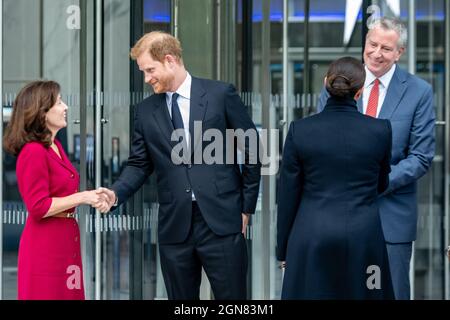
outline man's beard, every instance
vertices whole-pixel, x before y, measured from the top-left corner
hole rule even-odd
[[[170,85],[173,80],[174,77],[170,76],[163,76],[159,78],[157,82],[157,88],[154,87],[156,86],[152,86],[155,93],[159,94],[160,93],[165,93],[169,91],[170,91],[171,86]]]

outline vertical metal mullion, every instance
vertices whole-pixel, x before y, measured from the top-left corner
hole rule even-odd
[[[221,45],[222,41],[221,33],[222,29],[221,24],[221,0],[216,0],[215,3],[215,15],[213,15],[215,18],[214,27],[215,25],[215,35],[214,39],[216,47],[215,52],[215,57],[216,59],[215,64],[216,68],[215,73],[216,71],[215,78],[217,80],[223,80],[221,69],[222,65]]]
[[[80,116],[80,190],[87,190],[87,104],[87,29],[88,25],[87,20],[87,12],[88,8],[87,4],[87,0],[80,0],[81,23],[80,36],[80,100],[79,98]],[[87,226],[91,224],[90,209],[80,207],[79,210],[85,214],[80,214],[79,219],[81,235],[82,255],[83,261],[87,261],[86,266],[91,256],[87,253],[87,244],[88,238],[86,235],[88,232]],[[90,279],[92,279],[91,268],[84,267],[84,278],[85,283],[86,297],[92,300],[92,287]]]
[[[408,13],[408,49],[407,47],[408,55],[408,71],[412,74],[416,74],[416,27],[415,4],[415,0],[409,0]],[[412,254],[411,258],[409,274],[410,282],[410,297],[413,301],[414,297],[415,285],[415,244],[413,241],[412,246]]]
[[[429,274],[426,288],[425,292],[429,291],[429,297],[433,298],[434,269],[433,266],[434,262],[433,259],[434,251],[432,250],[433,246],[433,241],[435,230],[434,226],[434,222],[435,216],[433,199],[434,197],[434,165],[433,163],[429,173],[428,193],[427,198],[428,206],[428,240],[428,264]],[[428,60],[429,66],[428,75],[431,82],[433,78],[434,52],[434,38],[433,3],[431,0],[428,5],[428,10],[430,18],[427,26],[428,28]],[[436,231],[439,232],[439,229]]]
[[[310,93],[310,84],[309,80],[310,76],[310,72],[309,51],[309,20],[310,4],[310,0],[305,0],[304,5],[304,51],[303,62],[304,66],[303,75],[303,93],[306,99]],[[306,100],[306,104],[308,104],[308,100]],[[307,107],[311,107],[310,105],[306,105]]]
[[[3,0],[0,0],[0,100],[1,104],[0,121],[0,137],[3,137],[3,27]],[[0,188],[0,300],[3,300],[3,188]],[[3,159],[0,162],[0,186],[3,186]],[[0,149],[3,153],[3,139],[0,139]]]
[[[242,60],[241,83],[241,91],[244,93],[248,93],[252,92],[253,88],[252,78],[253,72],[253,61],[252,28],[253,24],[252,7],[252,0],[247,1],[242,1],[242,40],[241,44],[242,48]],[[248,102],[245,102],[246,106],[250,107],[252,105]]]
[[[44,22],[44,4],[44,0],[40,0],[39,5],[39,23],[39,54],[38,52],[39,58],[39,77],[42,78],[44,77]]]
[[[252,116],[253,112],[252,107],[251,94],[253,90],[253,52],[252,29],[253,26],[252,5],[253,0],[249,0],[247,1],[242,1],[242,23],[241,60],[242,58],[241,67],[241,91],[243,94],[244,99],[244,103],[250,116]]]
[[[174,37],[178,38],[178,15],[179,5],[178,0],[172,0],[171,5],[171,13],[172,21],[171,27],[172,33]]]
[[[143,228],[138,228],[129,231],[130,243],[130,265],[129,267],[131,271],[129,276],[130,286],[130,300],[142,300],[144,297],[144,254],[144,232]],[[130,23],[130,49],[137,41],[143,34],[144,29],[143,0],[135,0],[131,2]],[[143,187],[130,199],[127,204],[128,212],[134,220],[142,216],[143,212]],[[143,84],[144,84],[142,72],[139,70],[135,61],[130,61],[130,92],[143,92]],[[132,101],[130,107],[130,132],[134,132],[134,110],[133,106],[135,102]],[[131,150],[132,138],[130,134],[129,146]]]
[[[101,186],[101,165],[102,155],[101,140],[102,126],[101,122],[102,110],[102,77],[103,49],[102,45],[103,39],[102,27],[103,9],[103,0],[96,0],[95,30],[96,34],[95,53],[95,90],[96,94],[95,109],[95,176],[95,187],[98,188]],[[101,216],[100,212],[96,209],[95,222],[96,227],[95,232],[95,299],[100,301],[101,297],[101,235],[100,224]]]
[[[362,7],[362,37],[361,41],[362,46],[361,57],[362,61],[364,61],[363,55],[365,47],[366,37],[368,32],[368,28],[367,24],[369,16],[367,10],[371,3],[371,1],[369,0],[363,0]]]
[[[253,81],[252,83],[253,75],[253,54],[252,31],[253,24],[252,7],[253,0],[246,1],[242,1],[242,25],[241,56],[241,73],[240,77],[241,82],[240,87],[244,103],[251,118],[253,113],[252,106],[252,101]],[[247,286],[247,296],[252,298],[253,294],[252,281],[253,276],[252,272],[253,268],[253,259],[249,259],[248,263]],[[253,257],[253,245],[252,247],[253,240],[250,240],[248,247],[248,256]],[[250,222],[249,232],[250,230],[250,239],[253,239],[252,235],[254,226],[253,223],[254,219]],[[240,21],[237,16],[237,21]]]
[[[289,15],[288,4],[288,0],[283,0],[283,40],[282,47],[283,52],[282,56],[283,72],[282,76],[283,78],[283,109],[282,132],[282,141],[284,141],[287,134],[288,126],[288,74],[289,76],[288,67],[288,50],[289,46],[288,39],[288,23]]]
[[[236,78],[237,72],[237,55],[236,46],[237,34],[236,30],[237,24],[237,18],[236,14],[237,8],[237,1],[225,1],[221,0],[220,18],[221,20],[219,31],[224,35],[221,35],[221,44],[219,48],[224,53],[221,53],[220,74],[220,80],[237,84],[239,80]]]
[[[262,115],[262,128],[271,128],[271,95],[270,50],[270,0],[263,0],[263,12],[261,48],[262,53],[261,57],[261,68],[262,72],[261,81]],[[261,222],[260,235],[259,239],[261,248],[270,248],[270,219],[274,206],[274,194],[275,188],[274,181],[274,177],[269,175],[264,175],[262,178],[263,187],[262,198]],[[253,299],[270,299],[270,255],[268,250],[261,250],[261,269],[262,273],[259,279],[262,289],[258,297],[253,296]],[[270,151],[272,141],[268,141]]]
[[[408,31],[408,71],[412,74],[416,74],[416,28],[415,5],[415,0],[409,0],[408,15],[408,27],[407,25]]]
[[[450,121],[450,30],[450,5],[449,1],[445,1],[445,71],[445,107],[445,114],[444,157],[444,220],[445,240],[448,245],[450,238],[449,222],[450,208],[450,125],[449,127]],[[449,260],[445,258],[444,266],[445,264],[445,272],[444,276],[445,280],[445,286],[444,291],[446,300],[450,300],[449,283],[450,285],[449,272]]]

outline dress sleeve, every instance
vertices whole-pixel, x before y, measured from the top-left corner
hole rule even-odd
[[[52,199],[50,195],[49,180],[49,171],[47,159],[47,152],[43,145],[36,143],[30,143],[25,145],[20,153],[17,161],[16,172],[18,180],[18,184],[20,193],[30,216],[36,220],[40,220],[45,216],[52,204]]]

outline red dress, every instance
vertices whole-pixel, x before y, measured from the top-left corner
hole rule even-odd
[[[70,300],[74,299],[81,300],[85,299],[84,292],[80,243],[80,232],[76,219],[55,217],[43,218],[50,208],[53,197],[64,197],[78,192],[79,182],[79,175],[69,160],[59,142],[55,140],[62,160],[52,148],[45,148],[41,143],[35,142],[27,143],[18,155],[16,170],[19,190],[28,211],[28,217],[20,241],[18,259],[18,299],[23,300]],[[75,208],[71,208],[68,212],[74,212]]]

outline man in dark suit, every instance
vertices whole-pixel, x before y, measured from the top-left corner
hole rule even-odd
[[[246,156],[243,164],[227,161],[197,161],[207,146],[213,144],[199,134],[211,129],[225,138],[227,129],[258,133],[234,87],[225,83],[192,77],[185,69],[181,54],[182,49],[178,40],[169,34],[161,32],[152,32],[143,36],[131,50],[131,57],[136,60],[140,70],[144,73],[145,82],[152,86],[155,93],[136,106],[135,111],[133,140],[127,165],[110,190],[102,189],[108,194],[111,204],[119,205],[140,188],[150,174],[156,172],[159,205],[158,234],[162,271],[169,299],[199,299],[202,266],[209,279],[216,299],[246,299],[247,252],[244,234],[251,214],[255,211],[260,181],[260,163],[255,155],[255,148],[244,142],[241,152]],[[225,160],[224,152],[237,151],[225,144],[215,149],[214,159]],[[203,130],[198,133],[199,123]],[[179,152],[178,146],[185,147]]]
[[[425,81],[401,69],[396,63],[404,52],[406,46],[407,34],[405,26],[399,21],[388,18],[383,18],[375,21],[369,27],[363,56],[366,69],[366,80],[362,99],[358,99],[358,111],[376,118],[391,120],[393,134],[391,168],[389,187],[378,200],[383,230],[386,241],[394,290],[396,299],[410,299],[410,286],[409,277],[410,261],[412,253],[412,242],[416,239],[417,221],[417,180],[425,174],[431,165],[435,149],[435,138],[434,134],[435,122],[432,87]],[[323,90],[320,97],[318,111],[323,110],[328,97],[327,92]]]

